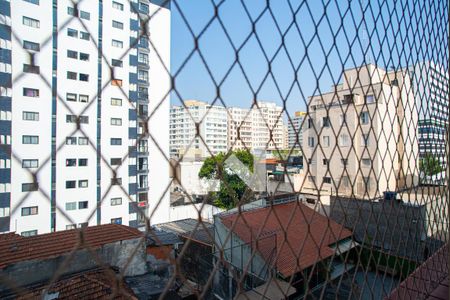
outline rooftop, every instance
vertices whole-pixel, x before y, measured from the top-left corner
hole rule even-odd
[[[144,236],[139,230],[122,225],[112,224],[106,224],[97,226],[87,227],[82,230],[77,229],[61,231],[45,234],[29,237],[23,237],[9,233],[4,235],[0,235],[0,239],[3,243],[0,243],[0,270],[11,264],[25,260],[42,259],[49,258],[70,252],[75,248],[82,248],[89,247],[93,249],[100,247],[106,244],[124,240],[139,238]],[[79,245],[80,241],[84,243]]]
[[[297,201],[280,204],[233,214],[221,215],[222,223],[236,234],[244,243],[248,243],[257,248],[257,250],[266,261],[271,260],[271,255],[276,254],[272,262],[274,266],[283,276],[288,277],[336,253],[330,246],[352,235],[352,233],[339,224],[318,213]]]

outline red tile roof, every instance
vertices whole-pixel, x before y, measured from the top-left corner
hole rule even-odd
[[[245,243],[251,244],[269,264],[273,265],[283,276],[288,277],[324,259],[333,255],[335,251],[328,246],[353,235],[341,225],[298,202],[290,202],[244,212],[221,216],[223,224],[230,229],[234,227],[233,232]]]
[[[131,289],[125,284],[123,280],[117,277],[111,269],[109,273],[105,270],[99,269],[80,273],[59,280],[49,287],[45,284],[38,287],[30,288],[26,292],[19,295],[12,295],[11,298],[18,299],[43,299],[46,292],[46,295],[50,295],[58,293],[57,299],[137,299],[137,298]]]
[[[402,299],[424,299],[443,300],[448,299],[449,281],[448,265],[449,245],[447,243],[437,251],[404,280],[389,296],[387,299],[391,300]]]
[[[136,229],[121,225],[113,224],[106,224],[97,226],[87,227],[82,230],[77,229],[61,231],[24,238],[25,237],[2,239],[0,245],[0,270],[11,264],[21,261],[36,259],[43,259],[57,256],[68,253],[78,245],[81,235],[84,240],[84,244],[94,249],[109,243],[136,238],[143,237],[143,233]],[[84,249],[84,246],[79,247]]]

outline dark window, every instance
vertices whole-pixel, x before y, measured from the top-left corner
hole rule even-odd
[[[122,183],[122,178],[111,178],[111,185],[121,185]]]
[[[85,53],[81,53],[80,51],[79,58],[80,60],[85,61],[89,61],[89,54]]]
[[[68,28],[67,30],[67,34],[68,36],[77,38],[78,36],[78,31],[74,29]]]
[[[76,166],[77,160],[75,159],[66,159],[66,166],[69,167]]]
[[[84,40],[89,40],[90,38],[90,34],[86,32],[80,31],[80,38]]]
[[[78,208],[81,209],[87,209],[88,207],[88,201],[81,201],[79,202],[78,203]]]
[[[31,207],[23,207],[21,210],[21,214],[22,216],[37,215],[38,213],[38,208],[37,206],[33,206]]]
[[[23,0],[32,4],[39,5],[39,0]]]
[[[80,73],[79,76],[79,80],[81,81],[85,81],[85,82],[89,81],[89,76],[88,74]]]
[[[80,18],[87,20],[90,20],[90,13],[84,11],[80,11]]]
[[[36,51],[40,51],[40,44],[38,43],[33,42],[24,40],[23,43],[23,48],[29,50]]]
[[[37,230],[28,230],[30,231],[25,231],[21,232],[21,236],[26,237],[36,236],[38,232]],[[28,1],[30,0],[25,0]]]
[[[23,88],[23,96],[32,97],[39,97],[39,89],[27,88]]]
[[[27,73],[40,74],[40,67],[38,66],[27,64],[23,64],[23,72]]]
[[[78,165],[81,166],[87,166],[88,164],[88,159],[79,159],[78,161]]]
[[[122,159],[120,158],[111,158],[110,160],[110,164],[113,165],[121,165],[122,163]]]
[[[112,145],[122,145],[122,139],[120,138],[111,138],[110,143]]]
[[[26,192],[37,191],[38,189],[38,184],[36,183],[23,183],[22,186],[22,192]]]
[[[123,27],[123,23],[113,20],[112,23],[112,25],[114,28],[121,29],[122,31]]]
[[[25,144],[39,144],[39,136],[23,135],[22,138],[22,143]]]
[[[66,189],[69,189],[76,188],[76,181],[74,180],[70,180],[72,181],[66,181]]]
[[[67,57],[75,59],[78,59],[78,52],[76,51],[71,50],[67,50]]]
[[[112,224],[117,224],[121,225],[122,223],[122,218],[112,218],[111,221]]]
[[[323,177],[323,183],[331,184],[331,177]]]
[[[123,65],[123,64],[122,60],[114,59],[112,59],[112,66],[117,67],[122,67]]]
[[[67,71],[67,79],[76,80],[77,78],[77,74],[78,73],[74,72]]]

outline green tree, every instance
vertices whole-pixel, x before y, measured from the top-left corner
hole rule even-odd
[[[420,160],[419,168],[422,171],[425,176],[431,176],[443,171],[443,168],[439,161],[434,155],[430,154],[426,154],[423,159]]]
[[[215,179],[220,180],[220,186],[219,191],[214,193],[214,204],[219,207],[227,209],[235,207],[239,201],[243,198],[245,193],[252,193],[247,188],[246,184],[240,179],[238,175],[232,173],[225,168],[224,164],[227,158],[233,154],[253,173],[254,158],[248,151],[244,150],[239,151],[233,151],[226,154],[220,153],[212,157],[207,158],[204,162],[199,172],[199,177],[203,179]]]

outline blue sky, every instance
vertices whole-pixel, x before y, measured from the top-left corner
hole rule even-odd
[[[180,99],[196,99],[213,103],[218,91],[227,106],[250,107],[255,96],[258,100],[275,102],[282,105],[284,99],[289,112],[305,109],[308,96],[329,90],[332,84],[340,82],[343,69],[357,65],[369,60],[383,67],[405,65],[417,58],[416,51],[411,51],[402,45],[407,44],[408,38],[411,42],[422,31],[414,17],[431,5],[426,5],[407,12],[414,15],[410,18],[402,16],[406,2],[393,4],[389,1],[381,6],[373,0],[368,6],[367,1],[332,1],[326,4],[317,0],[304,2],[282,0],[270,1],[270,10],[266,10],[266,0],[228,0],[224,1],[200,0],[178,0],[172,4],[172,39],[171,70],[176,79],[175,83],[178,93],[172,93],[172,103],[178,103]],[[201,53],[195,52],[180,71],[181,66],[194,48],[194,36],[199,36],[198,47]],[[360,24],[363,16],[361,2],[366,9],[365,14],[366,31]],[[213,1],[217,5],[220,18],[212,21],[214,14]],[[363,50],[369,47],[370,51],[369,55],[363,55]],[[254,22],[254,34],[249,37]],[[270,67],[273,75],[266,76]],[[236,49],[238,49],[238,61],[236,65]],[[284,35],[284,47],[279,48],[283,44],[281,35]],[[222,26],[226,28],[227,36]],[[207,30],[203,29],[210,24]]]

